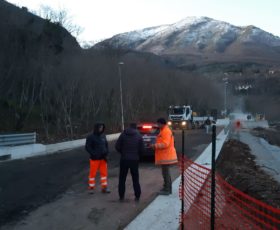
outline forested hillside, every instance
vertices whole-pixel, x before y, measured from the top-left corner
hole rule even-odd
[[[1,116],[0,127],[0,133],[37,131],[39,140],[51,142],[55,140],[79,138],[83,136],[91,130],[94,122],[103,121],[107,124],[108,132],[119,130],[120,124],[119,61],[125,62],[121,67],[123,83],[125,122],[135,121],[154,120],[160,115],[166,116],[167,107],[172,104],[192,104],[197,110],[204,109],[220,108],[222,103],[221,96],[217,87],[211,80],[189,72],[178,70],[165,60],[153,54],[111,49],[99,50],[83,50],[72,36],[59,24],[55,24],[34,15],[25,8],[18,8],[2,0],[0,0],[0,30],[1,34],[0,41],[1,46],[0,61],[0,112]]]

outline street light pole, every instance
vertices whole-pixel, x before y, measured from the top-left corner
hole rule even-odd
[[[119,62],[118,64],[119,70],[119,75],[120,91],[120,96],[121,112],[121,117],[122,131],[124,131],[124,117],[123,104],[123,100],[122,85],[122,76],[121,69],[121,65],[125,65],[124,64],[123,62]]]
[[[226,117],[227,115],[227,83],[228,85],[227,79],[225,79],[224,86],[224,113]]]

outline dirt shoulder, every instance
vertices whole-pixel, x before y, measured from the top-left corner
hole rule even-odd
[[[265,173],[255,162],[255,157],[251,154],[250,149],[247,145],[239,141],[235,140],[228,140],[224,145],[221,151],[219,158],[217,162],[217,170],[223,177],[229,183],[243,192],[276,208],[280,208],[280,185],[270,176]]]

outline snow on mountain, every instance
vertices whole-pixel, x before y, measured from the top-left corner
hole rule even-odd
[[[264,31],[259,28],[253,26],[249,26],[247,27],[243,27],[241,32],[243,36],[241,38],[243,42],[248,42],[257,41],[263,44],[270,46],[279,46],[280,44],[280,38],[270,33]]]
[[[141,44],[136,48],[139,50],[146,49],[147,47],[152,45],[159,51],[163,52],[168,48],[174,46],[172,49],[176,48],[176,46],[179,48],[185,48],[189,46],[196,49],[201,50],[209,46],[216,44],[217,48],[224,44],[229,44],[235,40],[237,36],[238,28],[230,25],[230,24],[218,21],[205,17],[191,17],[180,21],[171,25],[165,30],[160,33],[158,33],[152,37],[152,40],[147,40]],[[222,49],[222,47],[219,48]]]
[[[262,30],[254,26],[238,27],[225,22],[216,20],[206,17],[189,17],[173,24],[153,27],[129,32],[116,35],[97,44],[94,48],[110,47],[117,48],[130,49],[147,52],[151,52],[159,55],[194,54],[207,54],[224,53],[238,55],[242,54],[243,51],[247,54],[253,55],[256,46],[260,53],[262,49],[270,48],[269,52],[272,54],[276,52],[278,56],[280,44],[280,38]],[[278,47],[275,52],[274,47]]]
[[[163,25],[161,26],[151,27],[139,30],[137,30],[120,34],[113,36],[113,37],[102,42],[97,44],[97,46],[104,47],[104,46],[108,46],[116,48],[122,47],[123,48],[128,48],[132,49],[134,48],[140,43],[162,31],[169,27],[169,25]]]

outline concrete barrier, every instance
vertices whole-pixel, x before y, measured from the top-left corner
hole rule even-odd
[[[9,146],[1,147],[0,148],[0,161],[8,160],[23,159],[29,157],[45,155],[55,153],[61,151],[65,151],[84,146],[85,144],[86,139],[80,139],[78,140],[70,141],[59,143],[47,145],[37,144],[32,144],[19,146],[7,147]],[[120,133],[116,133],[118,134],[111,134],[106,136],[108,141],[112,141],[117,139],[119,137]]]
[[[211,163],[212,157],[212,143],[207,146],[207,147],[203,152],[195,161],[195,163],[202,165],[207,168],[211,169],[212,165]],[[216,159],[217,159],[219,155],[223,145],[226,140],[229,133],[230,132],[226,132],[222,131],[217,135],[216,142],[216,151],[215,156],[216,154]]]
[[[28,144],[30,145],[15,146],[11,147],[7,146],[3,147],[0,147],[0,159],[3,160],[12,160],[25,158],[40,155],[42,155],[46,153],[46,146],[41,144]]]
[[[226,119],[217,119],[216,124],[218,126],[227,126],[230,122],[229,118],[224,118]]]
[[[78,139],[80,140],[70,141],[54,144],[46,145],[46,151],[47,153],[51,153],[59,151],[63,151],[75,148],[84,146],[85,144],[86,139]],[[116,140],[119,137],[120,133],[116,133],[118,134],[111,134],[106,136],[107,140],[110,141]]]

